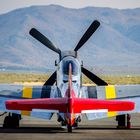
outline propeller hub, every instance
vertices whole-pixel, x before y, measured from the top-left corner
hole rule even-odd
[[[61,54],[61,61],[64,57],[71,56],[77,58],[77,52],[75,51],[62,51]]]

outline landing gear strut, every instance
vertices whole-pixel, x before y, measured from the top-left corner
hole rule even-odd
[[[130,114],[126,114],[128,115],[120,115],[116,117],[116,121],[118,121],[118,125],[117,128],[121,129],[125,128],[130,129],[131,128],[131,124],[130,120],[131,118]]]
[[[21,115],[13,113],[9,113],[9,115],[5,117],[3,125],[3,128],[18,128],[19,126],[19,122],[21,119]]]
[[[131,121],[131,115],[129,114],[127,114],[127,128],[130,129],[131,128],[131,124],[130,119]]]

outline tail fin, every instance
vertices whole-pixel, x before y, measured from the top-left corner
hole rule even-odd
[[[72,88],[72,66],[70,62],[69,67],[69,73],[68,77],[69,75],[68,85],[68,89],[66,93],[66,95],[68,98],[72,98],[75,97],[75,94]]]
[[[69,79],[68,83],[69,81],[68,86],[68,98],[71,98],[72,92],[72,66],[70,62],[69,67]]]

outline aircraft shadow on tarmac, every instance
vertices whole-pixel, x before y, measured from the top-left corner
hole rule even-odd
[[[27,127],[13,128],[15,129],[11,128],[4,128],[0,127],[0,133],[67,133],[67,130],[59,127]],[[97,128],[93,127],[80,127],[78,128],[72,131],[74,132],[72,133],[77,133],[77,131],[75,132],[75,130],[88,130],[88,129],[91,130],[113,130],[111,131],[120,130],[131,130],[129,131],[134,130],[138,130],[139,132],[140,128],[123,129],[109,128],[99,128],[95,127]]]

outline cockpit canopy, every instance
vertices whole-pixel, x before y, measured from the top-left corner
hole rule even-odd
[[[72,75],[76,76],[77,75],[78,75],[79,70],[79,66],[77,61],[76,60],[71,58],[72,59],[68,58],[70,59],[64,59],[62,64],[62,68],[63,74],[68,75],[69,73],[69,64],[71,64],[72,71]]]

